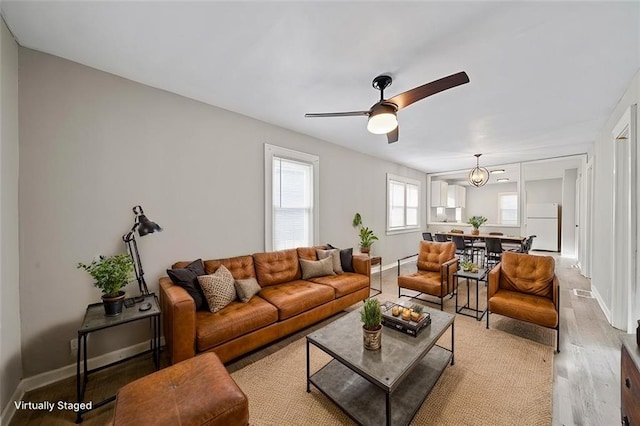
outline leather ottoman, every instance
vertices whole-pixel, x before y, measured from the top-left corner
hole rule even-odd
[[[204,425],[247,426],[249,417],[248,401],[246,396],[233,380],[215,353],[206,353],[179,363],[139,379],[121,388],[117,395],[113,424],[117,426],[129,425],[136,426],[145,424],[162,425]]]

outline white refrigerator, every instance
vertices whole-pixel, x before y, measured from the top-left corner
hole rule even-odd
[[[533,240],[532,247],[533,250],[559,251],[559,211],[557,203],[542,203],[540,204],[527,204],[526,219],[527,235],[537,235]]]

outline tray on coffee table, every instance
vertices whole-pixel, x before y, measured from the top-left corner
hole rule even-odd
[[[388,327],[405,333],[415,337],[425,328],[431,324],[431,315],[427,312],[423,311],[419,320],[417,321],[403,319],[401,314],[394,316],[392,312],[395,305],[399,308],[401,313],[403,308],[411,308],[416,304],[404,301],[399,301],[397,302],[385,302],[381,304],[382,314],[382,324]]]

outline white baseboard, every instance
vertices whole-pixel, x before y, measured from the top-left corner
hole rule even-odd
[[[597,301],[609,324],[612,324],[611,312],[604,302],[596,287],[592,285],[591,288],[592,293]]]
[[[0,425],[8,425],[13,417],[16,411],[16,407],[13,401],[21,401],[25,393],[21,386],[21,381],[16,388],[9,401],[6,407],[4,407],[0,416]]]
[[[27,392],[50,384],[76,375],[76,363],[74,363],[60,368],[23,379],[19,383],[7,406],[3,409],[0,422],[1,425],[9,424],[15,412],[15,406],[14,401],[22,400],[23,396]],[[97,368],[141,353],[150,349],[150,339],[149,341],[140,343],[89,359],[87,361],[89,369]],[[162,337],[160,343],[160,348],[165,345],[164,337]]]

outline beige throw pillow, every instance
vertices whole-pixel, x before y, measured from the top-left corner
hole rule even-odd
[[[255,295],[262,289],[255,278],[249,278],[245,279],[235,280],[235,287],[239,298],[242,302],[247,303]]]
[[[324,276],[331,275],[336,275],[333,271],[333,263],[332,258],[328,257],[321,260],[315,261],[300,259],[300,263],[302,271],[302,279],[307,279]]]
[[[317,256],[319,260],[324,259],[331,256],[332,262],[333,272],[337,274],[341,274],[344,272],[341,265],[340,252],[338,249],[331,249],[327,250],[317,249]]]
[[[215,313],[229,304],[236,299],[235,281],[229,270],[223,265],[221,265],[214,274],[198,276],[197,278],[206,298],[211,312]]]

